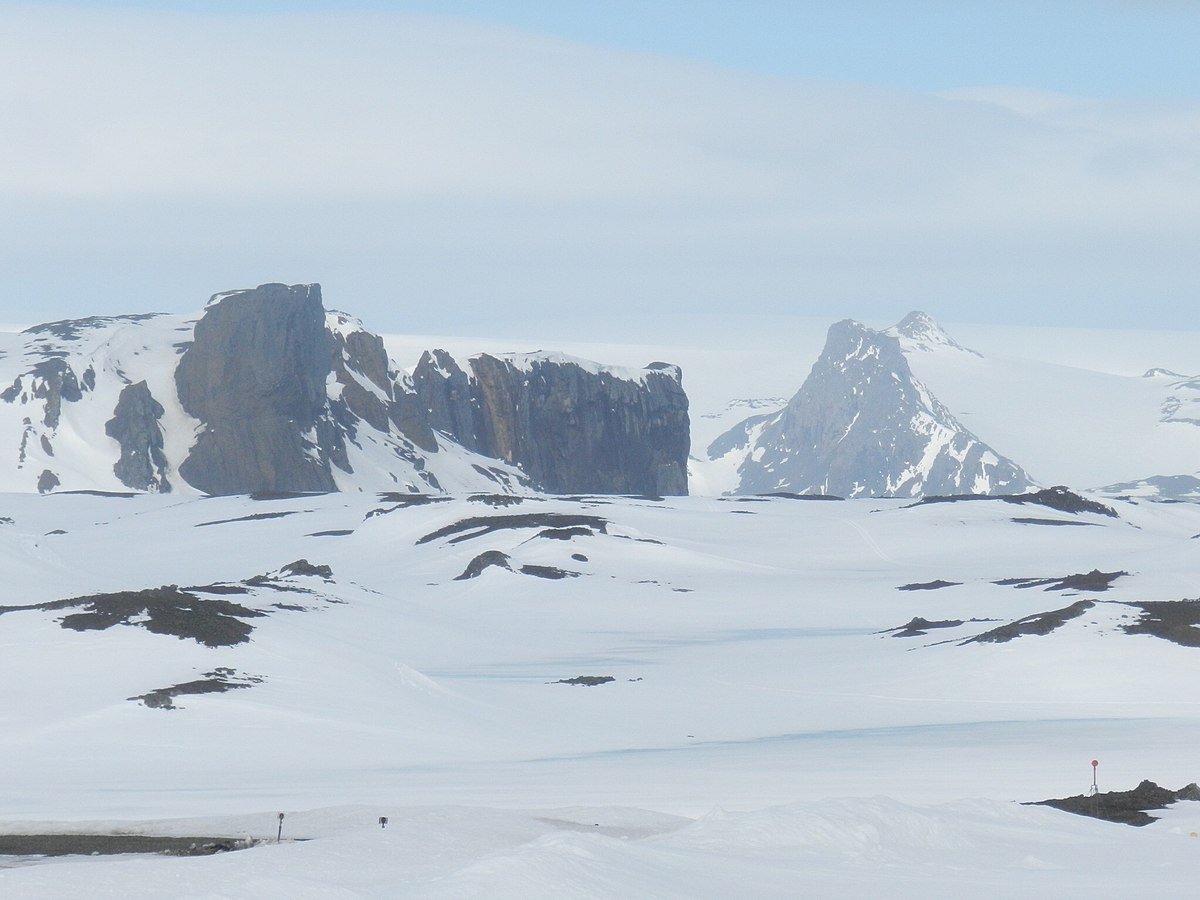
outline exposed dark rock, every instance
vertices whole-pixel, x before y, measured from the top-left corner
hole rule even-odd
[[[903,585],[897,587],[897,590],[904,591],[935,590],[951,586],[957,586],[962,583],[956,582],[952,582],[939,579],[930,582],[920,583],[911,583]]]
[[[908,637],[925,636],[930,629],[950,628],[962,626],[965,620],[946,620],[932,621],[919,617],[915,617],[906,624],[897,628],[887,630],[882,633],[891,633],[893,637]]]
[[[427,411],[429,427],[446,435],[468,449],[483,452],[476,434],[476,402],[468,376],[449,353],[439,349],[424,352],[412,374],[412,384],[422,408]]]
[[[1132,791],[1115,791],[1057,799],[1052,799],[1025,804],[1049,806],[1070,813],[1135,826],[1146,826],[1158,818],[1151,816],[1146,811],[1164,809],[1179,801],[1200,801],[1200,788],[1194,782],[1177,791],[1171,791],[1148,780],[1144,780]]]
[[[1094,527],[1100,527],[1099,523],[1089,522],[1082,522],[1066,520],[1034,517],[1014,517],[1010,520],[1014,523],[1034,525],[1053,526]]]
[[[155,690],[127,699],[140,702],[148,708],[167,709],[178,709],[173,700],[178,696],[214,693],[223,693],[230,690],[243,689],[262,682],[263,678],[255,676],[240,676],[232,669],[222,667],[204,674],[203,678]]]
[[[276,519],[295,515],[301,512],[294,510],[292,511],[268,512],[252,514],[240,517],[220,520],[215,520],[198,523],[193,527],[202,527],[242,522]]]
[[[248,641],[253,627],[241,619],[261,617],[264,613],[228,601],[200,598],[173,585],[158,588],[91,595],[33,605],[0,607],[0,614],[30,610],[52,611],[82,608],[83,612],[67,614],[59,623],[64,628],[79,631],[108,629],[117,625],[136,625],[156,634],[173,635],[181,639],[190,639],[209,647],[228,646]]]
[[[330,372],[331,351],[319,286],[271,284],[214,298],[195,327],[193,345],[182,355],[176,370],[176,384],[183,409],[205,424],[179,473],[195,487],[210,494],[232,494],[259,491],[335,491],[329,458],[338,454],[340,434],[325,419],[325,427],[318,427],[326,406],[326,379]]]
[[[998,496],[979,494],[966,494],[935,496],[926,496],[913,505],[936,503],[982,501],[1000,501],[1019,505],[1030,504],[1039,505],[1059,511],[1073,514],[1084,513],[1093,513],[1115,518],[1119,514],[1113,509],[1097,501],[1089,500],[1063,486],[1056,486],[1033,492]]]
[[[1077,574],[1056,578],[1014,578],[998,580],[992,583],[1001,586],[1010,586],[1022,589],[1040,587],[1047,591],[1059,591],[1072,590],[1094,592],[1103,592],[1109,590],[1116,579],[1120,577],[1127,577],[1128,573],[1124,571],[1112,572],[1104,572],[1094,569],[1087,573]]]
[[[811,500],[820,501],[841,501],[846,498],[830,494],[816,493],[803,494],[787,491],[776,491],[760,495],[763,497],[778,498],[807,501]]]
[[[495,494],[474,494],[467,498],[469,502],[478,502],[494,507],[505,507],[522,504],[526,498],[517,495]]]
[[[144,313],[113,316],[94,316],[39,324],[24,330],[22,334],[31,336],[48,335],[67,341],[75,341],[88,331],[115,323],[136,323],[156,318],[161,313]]]
[[[585,555],[580,553],[575,553],[571,555],[571,559],[580,562],[588,562],[589,558]]]
[[[551,566],[534,565],[530,564],[521,566],[520,573],[526,575],[547,579],[556,580],[566,578],[578,577],[580,573],[566,570]]]
[[[413,374],[413,385],[434,427],[473,451],[517,465],[543,489],[553,493],[590,492],[610,494],[686,495],[686,462],[690,443],[687,399],[678,368],[657,363],[643,371],[637,380],[617,376],[604,368],[593,370],[574,360],[531,357],[520,362],[484,354],[471,358],[469,375],[448,354],[439,350],[424,353]]]
[[[166,473],[168,463],[163,451],[164,443],[159,421],[164,413],[164,408],[151,395],[147,382],[143,381],[125,386],[119,396],[113,418],[105,424],[105,433],[116,440],[120,447],[120,457],[113,467],[114,474],[125,486],[145,491],[169,492],[171,488]]]
[[[1174,601],[1146,601],[1126,604],[1141,610],[1141,616],[1136,622],[1121,626],[1126,634],[1146,634],[1168,640],[1186,647],[1200,647],[1200,599]]]
[[[468,580],[479,576],[486,568],[497,567],[512,572],[509,555],[497,550],[490,550],[482,553],[473,558],[461,575],[456,576],[454,580]]]
[[[256,491],[248,494],[249,499],[255,501],[264,502],[286,500],[299,499],[312,496],[323,492],[281,491]]]
[[[131,499],[140,495],[134,492],[110,491],[83,489],[58,492],[62,496],[91,496],[124,499]]]
[[[62,402],[76,402],[82,399],[82,393],[77,378],[67,362],[60,358],[48,358],[40,361],[33,366],[31,373],[33,377],[32,397],[45,400],[44,424],[51,428],[56,428],[60,421]]]
[[[321,564],[313,564],[304,558],[282,566],[280,571],[284,575],[319,577],[327,581],[333,580],[333,573],[330,566]]]
[[[449,498],[427,494],[415,493],[383,492],[378,495],[380,501],[406,507],[424,505],[434,503],[447,502]]]
[[[310,533],[308,536],[315,537],[340,537],[350,535],[354,533],[354,529],[336,529]]]
[[[581,537],[592,536],[596,533],[588,527],[577,526],[575,527],[546,529],[538,533],[537,537],[558,540],[570,540],[575,537]]]
[[[568,679],[561,679],[551,683],[558,684],[565,684],[579,686],[596,686],[616,681],[614,676],[576,676]]]
[[[450,543],[456,543],[480,537],[497,531],[514,529],[584,527],[603,533],[607,532],[608,521],[601,517],[582,514],[568,514],[547,512],[492,516],[470,517],[443,527],[420,538],[415,542],[419,545],[450,536]]]
[[[959,646],[971,643],[1004,643],[1025,635],[1045,635],[1049,634],[1070,620],[1080,616],[1096,604],[1092,600],[1080,600],[1065,608],[1032,615],[998,627],[962,641]]]
[[[54,490],[54,488],[58,487],[61,483],[57,475],[53,471],[46,469],[40,474],[37,484],[37,489],[39,493],[47,493]]]

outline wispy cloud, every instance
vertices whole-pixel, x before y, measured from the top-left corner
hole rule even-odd
[[[7,8],[0,17],[0,230],[4,294],[66,304],[101,281],[112,287],[102,302],[142,305],[137,286],[176,304],[174,291],[202,293],[269,278],[333,280],[344,288],[339,303],[378,316],[400,299],[452,320],[419,325],[455,328],[454,317],[494,314],[499,305],[531,316],[573,301],[632,310],[650,303],[678,311],[725,303],[885,317],[923,297],[946,318],[1054,316],[1053,305],[1090,301],[1093,321],[1130,324],[1120,304],[1137,299],[1141,314],[1200,328],[1200,314],[1183,311],[1200,270],[1184,248],[1200,238],[1200,105],[1118,102],[993,89],[928,96],[865,86],[746,76],[698,64],[602,50],[470,22],[394,15],[236,17]]]

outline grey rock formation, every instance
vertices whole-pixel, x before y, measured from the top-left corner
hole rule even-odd
[[[436,351],[424,355],[413,374],[413,384],[424,408],[429,410],[430,424],[471,450],[518,465],[542,489],[556,493],[597,493],[677,495],[687,494],[686,461],[690,445],[688,403],[678,367],[656,363],[628,378],[566,357],[499,357],[483,354],[469,359],[470,376],[446,352]]]
[[[742,423],[713,443],[709,456],[718,456],[740,447],[745,453],[738,493],[787,491],[848,496],[915,496],[924,494],[1019,493],[1034,485],[1032,479],[1014,463],[998,454],[963,427],[911,372],[897,337],[847,320],[831,326],[825,347],[802,387],[781,412]]]
[[[50,428],[57,428],[60,421],[62,402],[78,402],[83,396],[78,379],[68,363],[61,358],[52,357],[37,362],[29,373],[20,377],[0,395],[0,399],[10,403],[23,396],[26,389],[25,378],[29,378],[28,397],[44,401],[43,423]]]
[[[268,284],[213,296],[200,317],[154,314],[52,322],[26,331],[19,358],[4,360],[4,390],[0,391],[0,426],[16,461],[16,483],[26,490],[130,488],[151,491],[195,489],[209,494],[322,492],[343,489],[415,494],[444,491],[524,493],[531,485],[531,472],[549,489],[565,492],[685,493],[687,402],[673,366],[627,373],[581,362],[532,356],[520,365],[491,357],[473,362],[466,372],[439,350],[425,356],[414,378],[394,367],[382,339],[345,314],[324,309],[319,285]],[[79,453],[106,457],[80,464]]]
[[[163,436],[159,422],[164,412],[162,405],[152,397],[145,380],[126,386],[119,396],[113,418],[105,424],[105,433],[116,440],[120,446],[120,457],[113,467],[114,473],[124,485],[137,490],[166,493],[172,489],[166,475],[167,460],[163,450]]]
[[[195,327],[193,342],[180,360],[174,376],[183,409],[204,424],[194,446],[178,472],[194,487],[213,495],[259,491],[333,491],[336,487],[328,466],[337,449],[337,433],[326,423],[317,428],[326,407],[326,385],[332,351],[318,285],[265,284],[255,289],[216,296]],[[334,446],[321,446],[322,437]]]

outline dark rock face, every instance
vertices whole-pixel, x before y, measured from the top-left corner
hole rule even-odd
[[[55,356],[38,361],[26,375],[20,376],[0,394],[0,400],[13,404],[20,396],[22,404],[31,398],[45,401],[43,424],[52,429],[58,426],[61,416],[61,406],[63,402],[79,402],[84,396],[78,379],[68,363],[60,357]],[[30,379],[29,387],[24,386],[26,376]],[[94,370],[90,379],[94,386]],[[88,382],[85,374],[85,387]]]
[[[710,456],[726,453],[737,444],[751,449],[741,467],[738,493],[765,493],[782,490],[849,496],[910,496],[939,493],[1003,494],[1027,490],[1033,482],[1020,467],[996,453],[963,427],[912,373],[897,338],[847,319],[830,327],[825,349],[801,388],[781,412],[737,426],[710,448]]]
[[[482,452],[477,434],[478,398],[472,393],[472,386],[467,375],[454,359],[444,350],[436,349],[423,353],[413,373],[412,382],[421,408],[426,412],[428,425],[433,429],[446,435],[466,448]]]
[[[163,439],[159,422],[164,412],[163,408],[151,395],[145,380],[126,386],[119,396],[113,418],[106,423],[105,430],[107,435],[117,440],[121,449],[121,454],[113,469],[119,480],[128,487],[138,490],[168,492],[172,489],[166,476],[167,462],[163,449]]]
[[[215,298],[195,327],[194,342],[181,358],[175,373],[182,408],[205,424],[192,451],[180,467],[180,475],[197,488],[213,495],[256,491],[331,491],[336,489],[329,466],[341,436],[327,422],[319,423],[326,406],[326,379],[330,371],[331,347],[318,285],[268,285]]]
[[[1135,789],[1128,791],[1115,791],[1040,801],[1025,805],[1041,805],[1053,807],[1066,812],[1139,827],[1157,820],[1147,811],[1160,810],[1180,801],[1200,801],[1200,788],[1194,782],[1177,791],[1172,791],[1148,780],[1143,780]]]
[[[414,387],[432,426],[474,451],[518,465],[540,488],[557,494],[574,492],[659,495],[687,494],[686,462],[690,446],[688,404],[677,367],[652,363],[636,380],[618,376],[602,368],[593,370],[573,360],[532,357],[517,361],[483,354],[470,359],[470,376],[443,350],[424,354],[413,376]]]
[[[323,308],[319,285],[267,284],[213,296],[200,318],[145,316],[109,317],[54,323],[27,330],[23,355],[29,367],[0,390],[0,404],[34,405],[17,429],[16,461],[43,492],[59,487],[60,471],[77,473],[70,455],[79,444],[55,439],[60,422],[83,428],[98,420],[115,445],[95,433],[84,436],[96,448],[106,448],[119,484],[146,492],[192,487],[206,493],[281,496],[346,488],[371,490],[525,492],[535,477],[545,489],[564,492],[660,494],[686,492],[687,404],[675,367],[663,366],[629,373],[562,358],[520,357],[520,365],[488,356],[465,370],[442,351],[425,354],[414,379],[393,366],[383,340],[350,316]],[[69,403],[93,404],[118,394],[117,405],[86,416],[68,417]],[[177,438],[164,432],[175,420],[172,390],[191,421]],[[173,366],[174,386],[159,386],[164,361]]]

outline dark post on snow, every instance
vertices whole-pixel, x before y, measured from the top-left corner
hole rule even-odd
[[[388,817],[382,816],[378,819],[381,829],[386,828],[388,821]]]
[[[278,815],[278,822],[277,843],[281,842],[282,827],[285,815],[282,811]]]
[[[1094,795],[1098,793],[1097,774],[1098,760],[1092,759],[1091,764],[1093,771],[1093,779],[1089,794]]]

